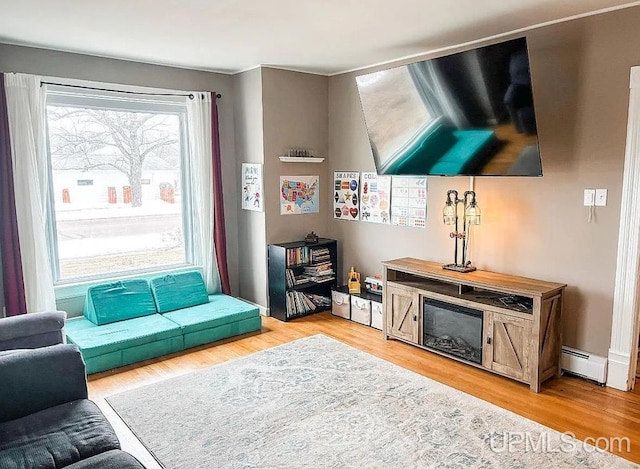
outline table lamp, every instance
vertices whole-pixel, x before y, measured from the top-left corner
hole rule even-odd
[[[442,265],[444,269],[460,272],[471,272],[476,270],[476,267],[472,265],[471,261],[467,261],[467,251],[470,235],[471,226],[480,224],[481,213],[476,200],[476,195],[474,191],[465,191],[461,200],[456,190],[449,190],[443,212],[443,222],[447,225],[454,225],[454,231],[450,233],[450,237],[455,239],[454,254],[454,263]],[[458,204],[463,203],[463,223],[462,232],[459,231],[459,227]],[[458,262],[459,256],[459,245],[460,239],[462,242],[462,249],[461,262]]]

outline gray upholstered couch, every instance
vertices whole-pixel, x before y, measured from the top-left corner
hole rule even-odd
[[[74,345],[62,344],[62,329],[66,315],[62,312],[38,313],[0,320],[0,469],[63,468],[78,469],[82,468],[115,469],[144,468],[137,460],[127,453],[121,451],[119,441],[112,427],[96,405],[88,399],[85,366],[80,353]]]
[[[0,319],[0,351],[19,349],[30,349],[52,345],[60,344],[64,342],[63,328],[66,317],[66,313],[61,311],[55,311],[24,315]]]

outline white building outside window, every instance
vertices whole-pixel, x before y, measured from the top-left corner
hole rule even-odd
[[[57,285],[97,279],[106,279],[134,273],[150,272],[192,264],[189,176],[187,163],[186,97],[152,97],[106,92],[99,92],[51,86],[47,98],[48,141],[51,173],[49,223],[50,249],[54,281]]]

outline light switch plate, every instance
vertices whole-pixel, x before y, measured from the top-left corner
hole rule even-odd
[[[593,206],[595,203],[595,189],[585,189],[584,192],[584,206]]]
[[[595,205],[598,206],[606,206],[607,204],[607,189],[596,189],[595,192]]]

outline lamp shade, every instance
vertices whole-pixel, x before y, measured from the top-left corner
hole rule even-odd
[[[456,210],[456,205],[449,201],[448,200],[443,209],[443,221],[445,225],[451,225],[455,224],[457,215]]]
[[[479,225],[481,220],[481,213],[480,209],[475,201],[472,201],[465,209],[465,221],[467,225]]]

